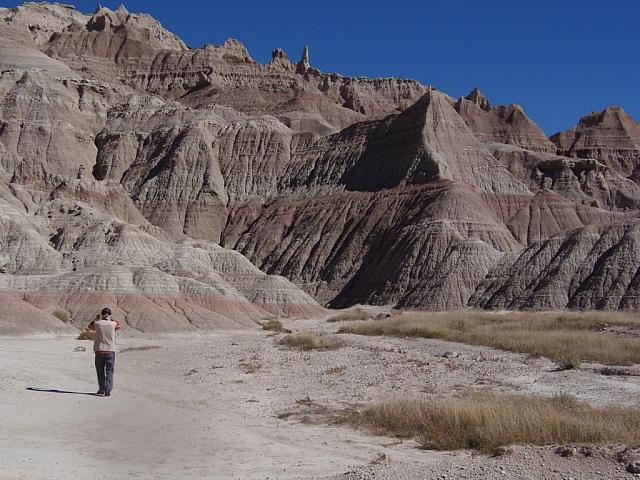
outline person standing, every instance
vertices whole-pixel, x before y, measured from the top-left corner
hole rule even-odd
[[[94,347],[96,372],[99,386],[97,396],[110,396],[113,385],[113,379],[115,364],[116,332],[121,329],[119,322],[115,321],[111,318],[112,313],[110,308],[105,307],[87,327],[90,330],[95,332]]]

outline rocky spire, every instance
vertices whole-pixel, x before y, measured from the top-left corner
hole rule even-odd
[[[93,31],[106,31],[110,30],[112,26],[115,27],[125,24],[129,19],[130,13],[122,3],[115,12],[105,7],[98,3],[98,7],[96,11],[90,19],[87,25],[88,30]]]
[[[286,52],[279,48],[272,49],[272,59],[270,63],[271,67],[283,67],[289,69],[293,67],[287,56]]]
[[[129,15],[129,11],[127,9],[124,4],[121,3],[117,9],[116,12],[119,16],[121,16],[125,17]]]
[[[309,51],[308,46],[305,45],[304,49],[303,50],[301,60],[298,62],[297,67],[297,73],[303,73],[307,72],[310,68],[309,55]]]
[[[489,101],[479,89],[478,87],[474,87],[471,92],[467,95],[466,99],[471,101],[477,105],[477,106],[483,110],[488,111],[492,110],[492,106]]]
[[[287,54],[283,50],[279,48],[276,48],[272,50],[272,61],[274,61],[278,59],[287,59]]]

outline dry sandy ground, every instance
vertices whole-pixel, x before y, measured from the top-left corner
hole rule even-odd
[[[90,343],[68,338],[0,339],[0,479],[148,478],[161,479],[239,478],[423,479],[596,479],[635,478],[609,455],[562,457],[554,453],[554,447],[520,447],[513,454],[495,458],[463,452],[433,452],[417,449],[415,442],[376,436],[346,427],[300,421],[309,399],[320,405],[343,407],[363,404],[392,395],[461,391],[472,387],[547,394],[566,392],[596,404],[614,403],[640,406],[640,377],[606,377],[589,370],[553,372],[554,364],[545,359],[426,339],[413,340],[342,336],[347,346],[334,352],[299,352],[277,346],[270,332],[257,331],[149,338],[124,335],[120,340],[113,397],[102,398],[86,394],[96,391]],[[289,328],[334,331],[339,325],[307,320],[288,323]],[[27,388],[62,390],[69,393],[34,391]],[[74,351],[81,345],[87,351]]]

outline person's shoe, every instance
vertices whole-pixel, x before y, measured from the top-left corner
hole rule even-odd
[[[104,391],[100,390],[95,394],[98,396],[104,396],[107,394]]]
[[[108,391],[107,390],[104,394],[104,396],[108,397],[109,395],[110,397],[110,392]]]

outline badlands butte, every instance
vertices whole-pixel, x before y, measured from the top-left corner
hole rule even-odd
[[[110,305],[131,329],[149,332],[251,327],[266,317],[310,317],[359,303],[416,309],[592,309],[637,310],[640,306],[640,124],[616,106],[586,115],[570,130],[547,137],[520,105],[495,106],[477,89],[457,100],[430,86],[409,79],[349,77],[317,70],[306,47],[300,61],[290,61],[284,51],[275,48],[270,64],[257,63],[239,40],[192,49],[148,15],[100,8],[91,16],[61,4],[27,3],[15,8],[0,8],[0,252],[3,273],[0,277],[0,334],[71,332],[94,316],[97,306]]]

